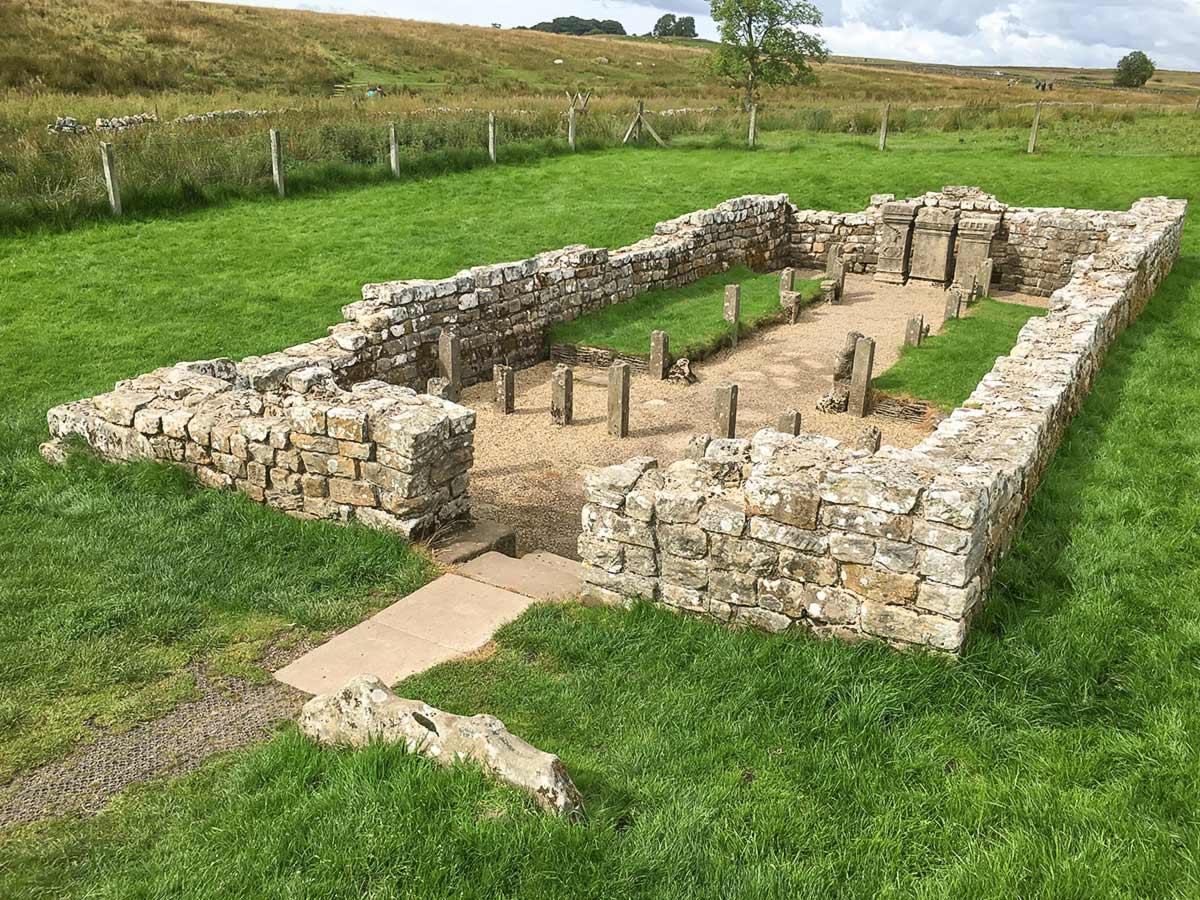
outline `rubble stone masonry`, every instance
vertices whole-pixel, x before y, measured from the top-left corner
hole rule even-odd
[[[884,447],[873,453],[818,435],[761,431],[751,439],[694,440],[692,457],[660,468],[655,459],[636,458],[587,476],[579,551],[585,563],[585,599],[612,604],[642,597],[679,610],[771,631],[799,628],[846,637],[874,637],[898,645],[960,651],[972,617],[981,605],[997,560],[1004,553],[1064,430],[1082,403],[1112,341],[1143,308],[1178,256],[1186,202],[1159,198],[1141,200],[1125,213],[1066,210],[1014,210],[967,188],[917,198],[928,204],[947,202],[1003,216],[994,254],[1006,282],[1052,292],[1049,315],[1030,319],[1009,355],[999,359],[968,400],[913,450]],[[793,265],[811,264],[829,241],[843,241],[845,254],[869,271],[870,241],[863,230],[889,196],[883,195],[861,216],[796,212],[792,234]]]

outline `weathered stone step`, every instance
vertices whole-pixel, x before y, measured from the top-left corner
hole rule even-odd
[[[581,567],[579,563],[551,554],[538,551],[517,559],[496,552],[486,553],[457,568],[457,574],[491,585],[521,594],[534,600],[559,600],[577,596],[581,587]]]
[[[532,597],[450,572],[390,606],[364,622],[336,636],[275,673],[275,679],[312,694],[333,692],[359,674],[373,674],[389,685],[438,664],[472,652],[484,646],[498,628],[519,615],[535,601]],[[486,555],[510,559],[494,552]]]

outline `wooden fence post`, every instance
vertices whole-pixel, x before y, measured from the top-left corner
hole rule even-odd
[[[489,112],[488,117],[488,150],[489,158],[492,163],[496,163],[497,159],[496,136],[496,121],[494,112]]]
[[[568,140],[569,148],[573,153],[576,149],[576,108],[573,101],[568,110]]]
[[[642,134],[642,124],[644,117],[644,103],[642,99],[638,99],[637,116],[635,123],[635,133],[634,137],[635,141],[640,142]]]
[[[1042,101],[1038,101],[1028,143],[1027,154],[1035,154],[1042,105]]]
[[[102,142],[100,146],[103,172],[106,184],[109,203],[112,214],[119,217],[122,213],[122,207],[119,181],[115,161],[115,151],[113,145],[108,142]]]
[[[400,173],[399,148],[398,143],[397,128],[394,122],[389,127],[389,160],[391,173],[395,177],[399,177]]]
[[[879,137],[879,150],[883,152],[886,148],[890,110],[890,103],[886,103],[883,112],[881,122]]]
[[[756,146],[757,132],[757,108],[756,104],[752,104],[750,108],[749,128],[748,137],[748,146],[753,149]]]
[[[286,196],[286,187],[283,166],[280,130],[273,128],[269,130],[272,171],[273,179],[278,196],[282,198]]]

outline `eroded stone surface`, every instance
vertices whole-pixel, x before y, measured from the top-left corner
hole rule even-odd
[[[488,715],[456,716],[418,701],[400,698],[375,676],[360,674],[335,693],[315,697],[305,704],[298,721],[301,732],[323,746],[365,747],[372,740],[403,744],[408,750],[447,765],[469,759],[504,782],[527,792],[542,809],[571,819],[583,817],[583,801],[559,757],[536,748],[510,732],[498,719]]]

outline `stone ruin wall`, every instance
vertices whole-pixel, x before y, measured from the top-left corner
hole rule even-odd
[[[119,383],[111,393],[58,407],[47,414],[52,437],[47,456],[59,458],[61,438],[80,436],[102,456],[114,460],[155,459],[187,465],[205,484],[232,489],[297,516],[359,522],[418,538],[469,512],[468,476],[473,460],[474,413],[458,405],[417,392],[439,372],[437,344],[444,329],[452,330],[461,342],[464,385],[487,378],[494,363],[523,367],[545,359],[547,326],[656,289],[679,286],[742,263],[756,269],[823,266],[828,243],[839,241],[850,270],[870,273],[875,267],[879,212],[892,195],[877,195],[864,213],[799,210],[782,195],[740,197],[657,225],[653,236],[616,251],[574,246],[513,262],[476,267],[449,278],[365,285],[360,300],[343,308],[344,321],[331,327],[328,336],[262,356],[181,364]],[[1031,290],[1062,278],[1063,260],[1107,236],[1112,213],[1010,209],[974,189],[949,188],[919,199],[922,203],[1003,211],[1004,218],[993,245],[1004,260],[998,277]]]
[[[686,612],[772,631],[800,628],[849,638],[872,637],[900,646],[924,646],[953,653],[961,649],[972,617],[981,605],[997,560],[1008,548],[1037,482],[1087,393],[1111,342],[1145,305],[1178,256],[1186,203],[1158,198],[1138,201],[1128,213],[1016,210],[1008,234],[1044,234],[1046,269],[1025,276],[1044,289],[1062,277],[1057,256],[1086,248],[1090,254],[1072,260],[1068,282],[1053,290],[1049,315],[1030,319],[1009,355],[999,359],[967,401],[911,451],[885,447],[872,454],[819,435],[789,436],[766,428],[749,440],[694,440],[690,457],[660,469],[654,459],[637,458],[587,477],[579,550],[585,564],[585,600],[617,604],[640,597]],[[829,219],[823,238],[861,223]]]
[[[363,286],[363,300],[343,308],[347,322],[332,329],[335,339],[358,352],[357,374],[421,388],[438,373],[438,339],[443,329],[451,329],[460,339],[464,386],[490,378],[493,365],[530,366],[547,358],[546,333],[549,327],[650,291],[681,286],[742,264],[761,271],[787,266],[790,208],[785,195],[742,197],[656,225],[654,236],[617,250],[570,247],[514,262],[472,268],[445,279],[433,281],[401,281]]]
[[[42,449],[49,460],[62,459],[64,438],[80,437],[103,458],[122,461],[153,459],[184,465],[207,486],[238,490],[253,499],[299,517],[351,521],[418,539],[470,513],[469,471],[473,461],[474,412],[447,400],[417,393],[438,371],[437,345],[444,329],[460,337],[464,385],[490,377],[492,364],[530,365],[546,357],[546,327],[650,290],[678,286],[742,263],[761,270],[787,265],[790,208],[785,195],[742,197],[656,225],[655,235],[616,251],[573,246],[520,261],[472,268],[448,279],[365,285],[362,300],[344,307],[345,321],[331,327],[326,337],[236,363],[227,359],[182,363],[118,383],[110,393],[58,406],[47,414],[52,440]]]

